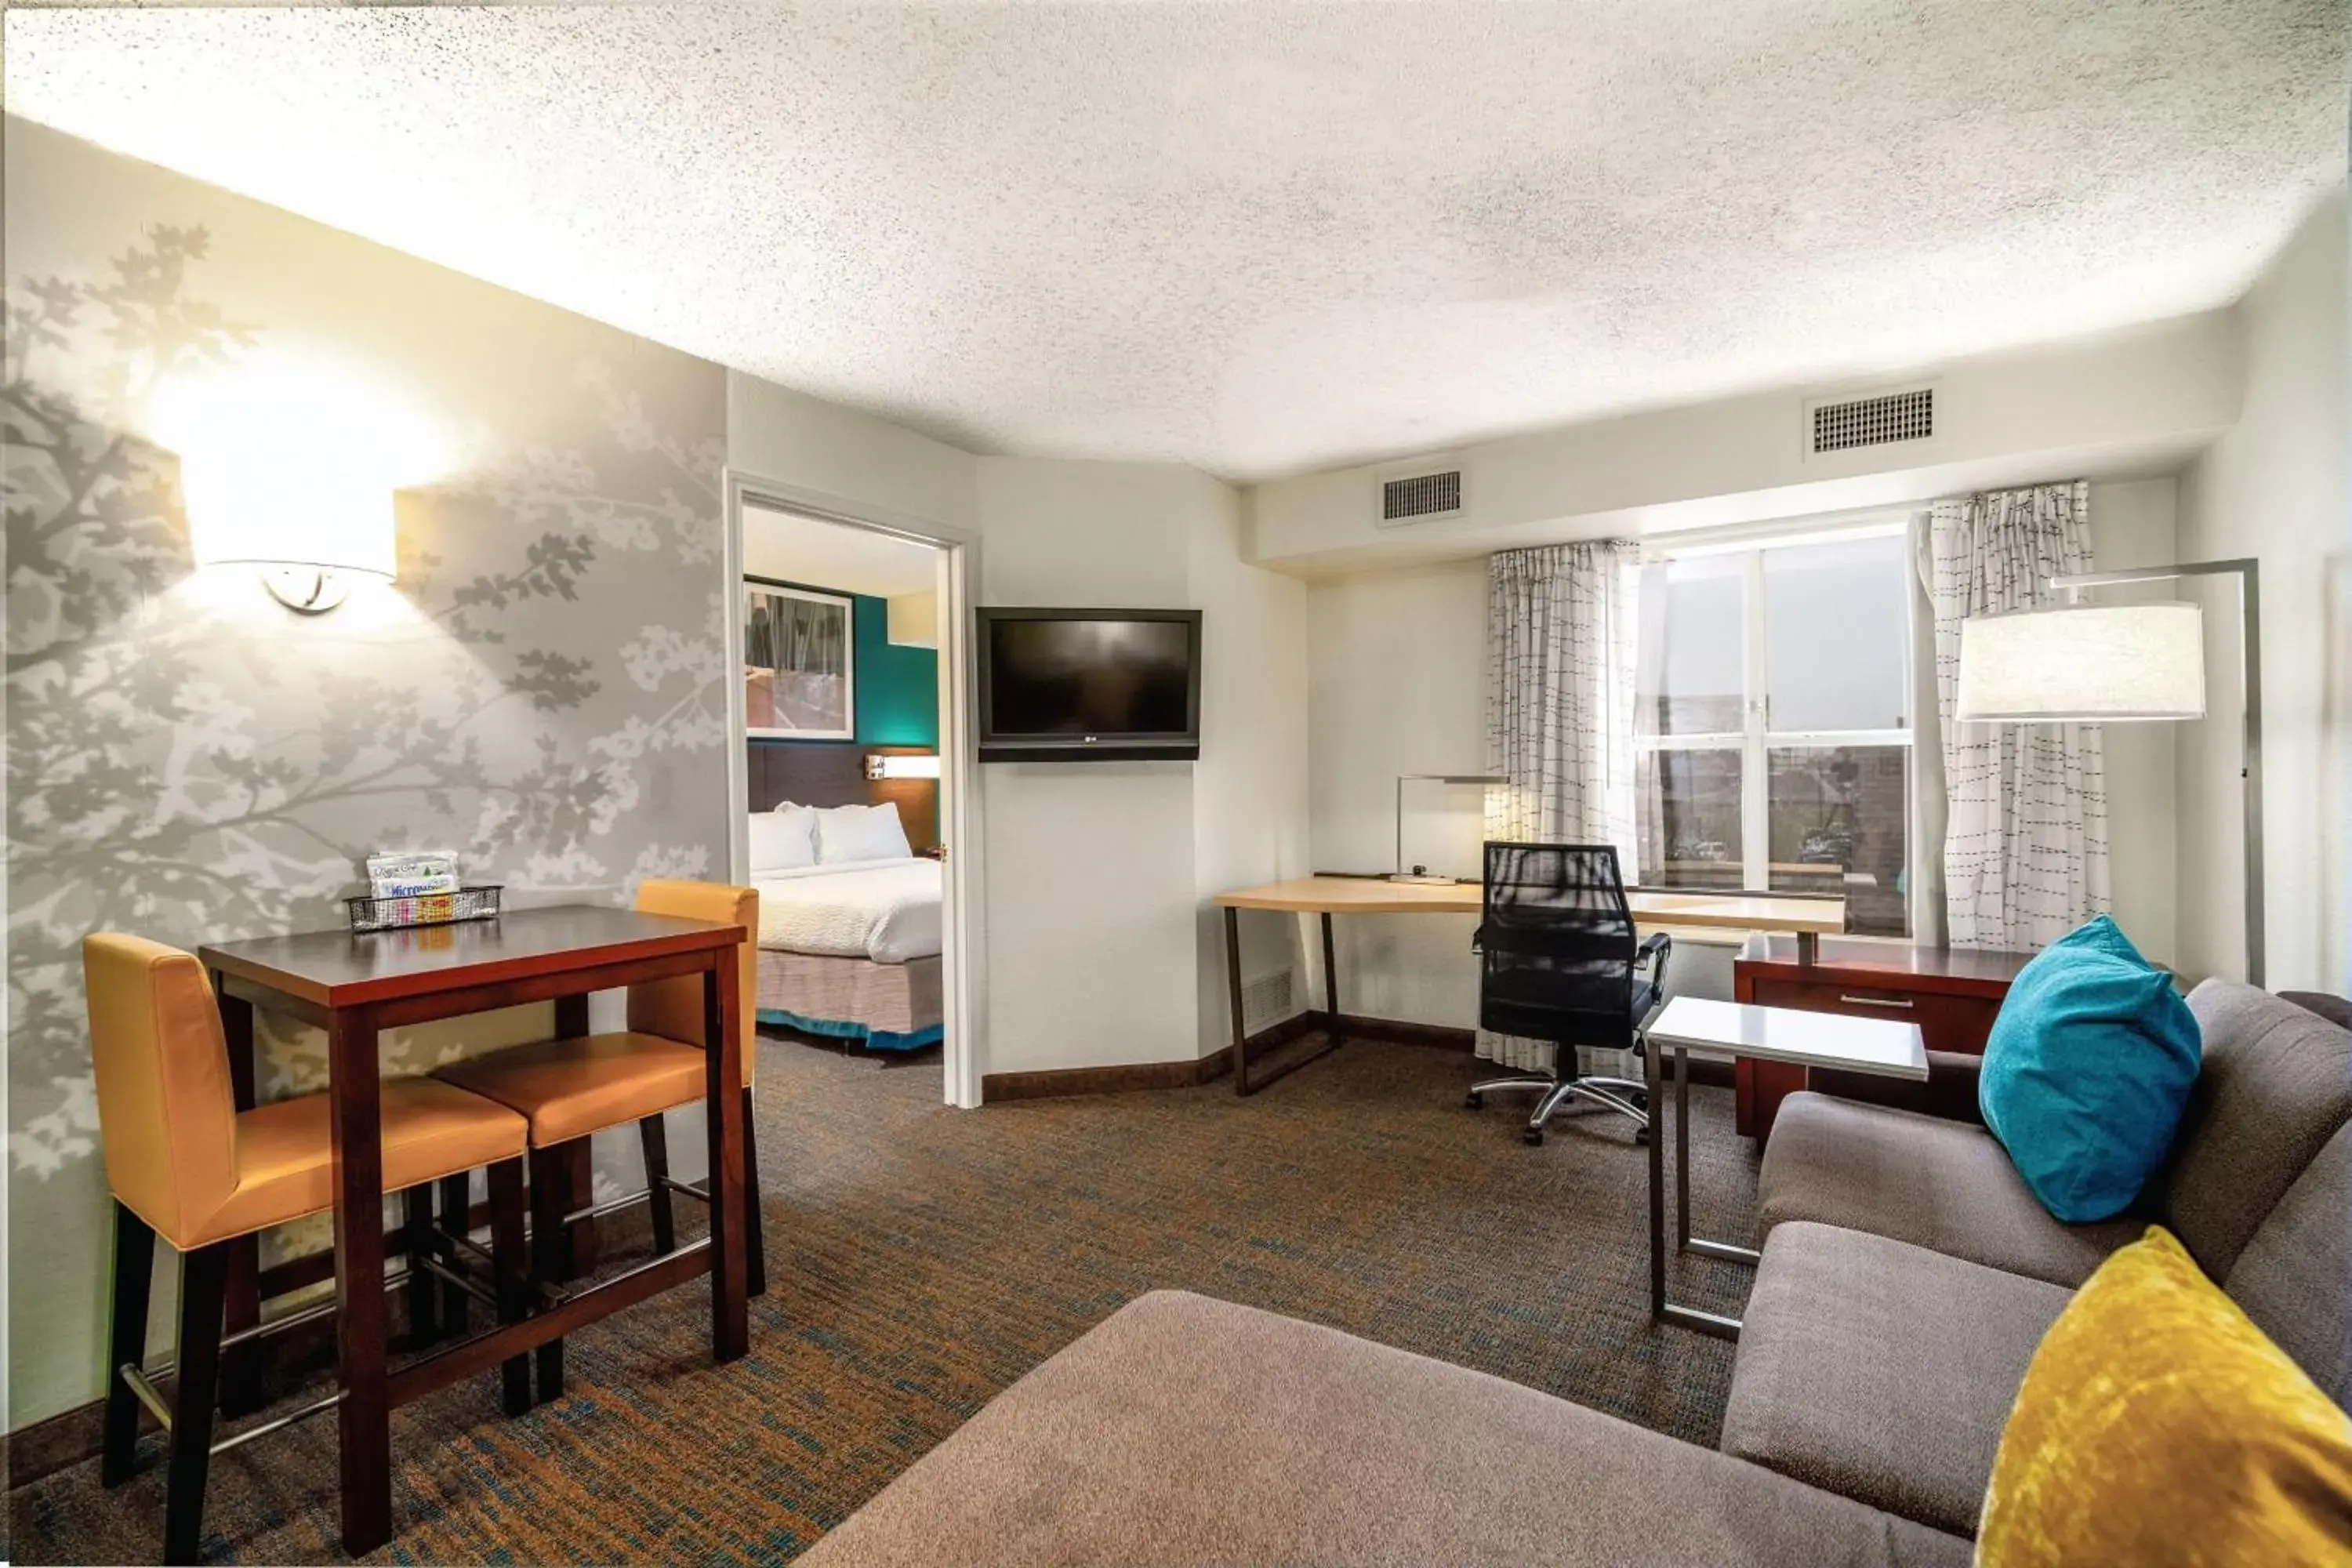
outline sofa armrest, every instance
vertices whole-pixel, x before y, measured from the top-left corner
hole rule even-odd
[[[1924,1083],[1869,1074],[1817,1068],[1809,1074],[1809,1089],[1842,1099],[1927,1114],[1946,1120],[1981,1124],[1978,1096],[1981,1058],[1974,1054],[1927,1051],[1929,1076]]]

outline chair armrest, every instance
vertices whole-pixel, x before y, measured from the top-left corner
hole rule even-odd
[[[1636,952],[1634,963],[1637,967],[1645,963],[1651,963],[1650,983],[1663,989],[1664,970],[1671,951],[1672,940],[1668,932],[1655,931],[1643,941]]]
[[[1842,1099],[1918,1112],[1941,1119],[1981,1124],[1978,1096],[1981,1058],[1971,1054],[1927,1051],[1929,1076],[1925,1083],[1829,1068],[1814,1068],[1807,1078],[1809,1089]]]

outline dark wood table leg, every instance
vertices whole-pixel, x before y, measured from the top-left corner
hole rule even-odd
[[[709,1120],[710,1228],[713,1250],[711,1285],[713,1358],[722,1363],[743,1356],[748,1349],[748,1313],[745,1239],[743,1105],[740,1030],[739,943],[714,950],[712,965],[704,975],[704,1016],[707,1069],[705,1103]]]
[[[582,1218],[568,1226],[562,1279],[571,1280],[595,1269],[601,1258],[600,1235],[594,1218]],[[593,1191],[593,1141],[583,1137],[565,1145],[563,1157],[567,1162],[567,1191],[575,1206],[585,1205]],[[555,1037],[562,1038],[584,1037],[589,1032],[589,997],[583,994],[555,999]]]
[[[245,1111],[257,1104],[254,1007],[249,1001],[226,994],[225,976],[214,970],[210,977],[226,1046],[235,1110]],[[232,1333],[256,1326],[260,1321],[258,1234],[241,1237],[227,1244],[225,1331]],[[254,1339],[237,1344],[225,1352],[220,1372],[222,1414],[234,1417],[258,1411],[266,1401],[263,1392],[268,1341]]]
[[[342,1547],[356,1557],[386,1543],[391,1536],[391,1487],[388,1422],[380,1089],[376,1026],[365,1008],[346,1008],[331,1014],[328,1028],[340,1383],[344,1399],[339,1407]]]

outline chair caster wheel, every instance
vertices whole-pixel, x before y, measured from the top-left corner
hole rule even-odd
[[[1650,1130],[1646,1127],[1637,1127],[1634,1131],[1634,1142],[1637,1146],[1647,1146],[1651,1138]]]
[[[1529,1128],[1523,1131],[1523,1142],[1530,1146],[1540,1146],[1544,1143],[1545,1136],[1543,1130],[1539,1128]]]
[[[1471,1091],[1466,1096],[1465,1103],[1467,1109],[1475,1110],[1483,1108],[1483,1095],[1475,1091]]]

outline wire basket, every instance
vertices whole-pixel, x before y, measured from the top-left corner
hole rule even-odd
[[[396,897],[357,896],[345,900],[351,930],[355,933],[436,925],[495,918],[499,914],[501,885],[467,886],[449,892]]]

